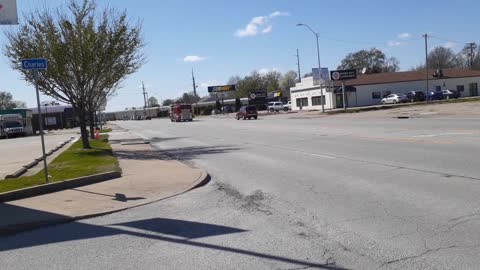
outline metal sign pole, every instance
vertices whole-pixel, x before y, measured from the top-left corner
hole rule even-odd
[[[345,86],[344,81],[342,79],[342,91],[343,107],[345,111],[347,107],[346,101],[345,88]]]
[[[38,70],[34,68],[33,73],[34,73],[35,85],[37,101],[37,105],[39,118],[39,126],[41,139],[44,168],[45,177],[46,179],[46,183],[50,182],[49,181],[48,177],[47,158],[45,148],[44,136],[43,127],[43,122],[41,110],[39,93],[38,86]]]

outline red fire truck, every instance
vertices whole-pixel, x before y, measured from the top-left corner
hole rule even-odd
[[[172,104],[171,107],[170,116],[171,122],[193,121],[193,112],[192,105],[190,104]]]

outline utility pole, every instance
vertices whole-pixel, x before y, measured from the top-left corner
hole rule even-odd
[[[142,83],[142,85],[144,100],[144,116],[146,116],[147,104],[147,100],[146,96],[147,94],[145,90],[145,86],[143,81]]]
[[[428,58],[428,35],[426,32],[423,36],[425,39],[425,60],[426,78],[426,100],[428,103],[429,82],[429,72],[428,65],[429,67]]]
[[[472,42],[468,44],[470,48],[470,54],[469,52],[470,60],[469,58],[470,66],[470,70],[473,70],[473,64],[475,56],[474,53],[474,49],[476,49],[476,44]]]
[[[299,51],[297,48],[297,53],[296,55],[297,59],[298,75],[298,82],[301,82],[301,77],[300,64]]]
[[[194,74],[193,67],[192,69],[192,77],[193,87],[193,91],[195,98],[197,95],[196,90],[196,86]]]

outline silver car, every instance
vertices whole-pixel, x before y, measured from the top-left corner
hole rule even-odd
[[[381,100],[381,103],[384,104],[389,104],[404,103],[408,102],[408,99],[406,95],[402,94],[390,94]]]

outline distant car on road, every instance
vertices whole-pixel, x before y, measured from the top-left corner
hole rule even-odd
[[[443,96],[445,99],[456,98],[454,99],[459,98],[459,92],[455,90],[442,90]]]
[[[421,102],[426,100],[425,93],[421,91],[411,91],[406,94],[409,101],[412,102]]]
[[[429,91],[428,94],[428,100],[432,101],[433,100],[443,100],[444,98],[443,92],[441,91]]]
[[[402,94],[391,94],[382,99],[381,103],[384,104],[390,104],[403,103],[408,102],[408,99],[406,95]]]
[[[256,107],[251,105],[249,106],[242,106],[238,112],[236,114],[236,119],[238,120],[242,119],[244,120],[253,118],[256,119],[258,118],[258,115]]]
[[[278,112],[282,110],[288,111],[288,107],[287,107],[281,102],[269,102],[268,105],[268,110],[271,112]]]

